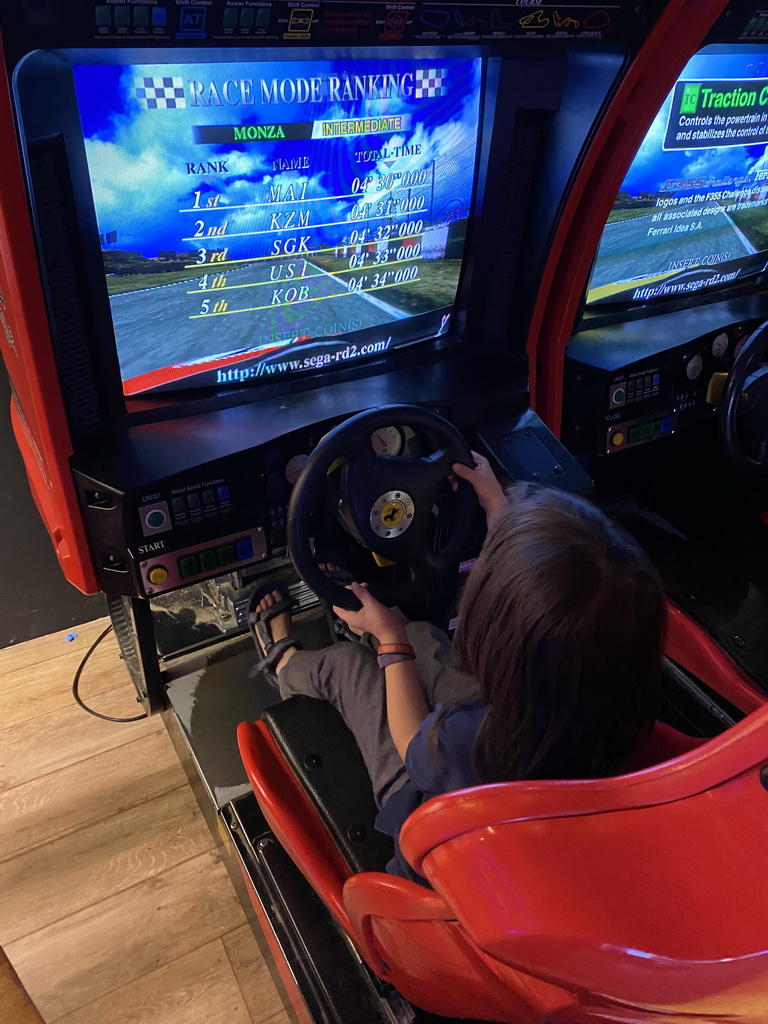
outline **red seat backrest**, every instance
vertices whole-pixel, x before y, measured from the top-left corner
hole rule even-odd
[[[673,759],[701,746],[706,740],[699,737],[688,736],[662,722],[656,722],[651,734],[629,760],[625,767],[625,774],[634,773],[654,766]]]
[[[426,876],[477,946],[498,962],[563,988],[587,1014],[569,1020],[648,1020],[648,1013],[663,1014],[662,1021],[768,1021],[768,887],[764,880],[763,858],[768,847],[768,797],[762,776],[768,761],[768,706],[721,735],[673,761],[613,779],[578,781],[501,784],[462,791],[431,800],[410,817],[401,831],[401,847],[415,869]],[[644,1016],[604,1017],[605,1007],[618,1003]],[[674,735],[661,731],[654,743],[674,742]]]

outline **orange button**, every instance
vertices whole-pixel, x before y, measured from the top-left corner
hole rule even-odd
[[[150,582],[155,585],[160,585],[167,581],[169,575],[168,570],[163,566],[159,565],[154,567],[148,572],[147,577]]]
[[[611,437],[611,441],[612,445],[618,447],[622,445],[625,440],[625,436],[623,432],[617,430]]]

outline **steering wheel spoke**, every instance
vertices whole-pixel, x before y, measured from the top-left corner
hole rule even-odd
[[[456,460],[453,452],[445,448],[440,448],[429,456],[424,457],[424,462],[433,465],[442,477],[449,477],[452,473],[452,469],[453,465]]]

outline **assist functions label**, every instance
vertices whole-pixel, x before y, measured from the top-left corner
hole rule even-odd
[[[677,82],[673,95],[663,147],[667,150],[756,145],[768,143],[768,78],[684,81]]]

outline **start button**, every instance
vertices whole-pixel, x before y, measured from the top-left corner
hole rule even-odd
[[[152,567],[147,575],[149,582],[157,586],[162,584],[167,581],[169,574],[168,570],[162,565]]]
[[[610,439],[611,443],[614,447],[618,447],[622,446],[625,440],[625,436],[623,432],[617,431],[612,434]]]

